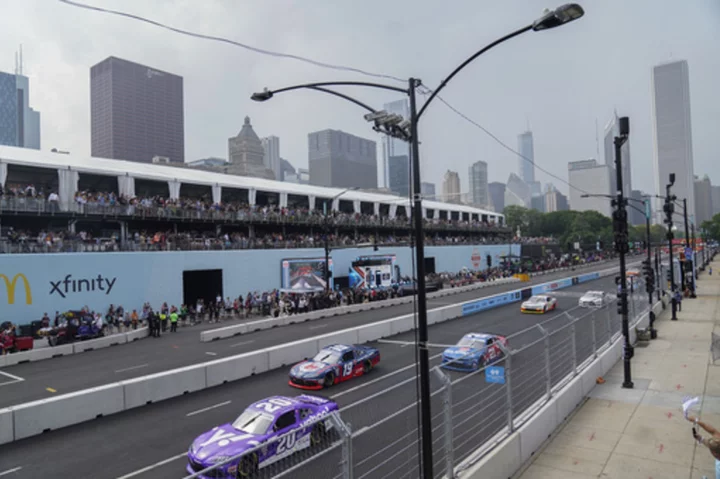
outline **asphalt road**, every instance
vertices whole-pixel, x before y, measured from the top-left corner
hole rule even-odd
[[[15,470],[2,478],[69,476],[77,478],[176,478],[184,476],[187,448],[195,437],[215,426],[233,419],[250,403],[272,395],[295,395],[299,392],[287,385],[287,369],[280,369],[221,386],[4,445],[0,453],[0,473]],[[370,344],[381,350],[382,362],[368,375],[321,392],[339,402],[343,420],[350,423],[357,435],[353,440],[353,460],[356,478],[417,477],[417,420],[413,333],[405,333]],[[510,369],[513,410],[519,412],[544,394],[545,363],[542,334],[535,324],[542,323],[551,336],[550,375],[555,382],[571,369],[570,346],[574,335],[579,364],[592,350],[592,322],[589,315],[576,323],[573,332],[567,325],[569,316],[577,317],[589,311],[576,308],[579,296],[588,289],[616,290],[611,277],[558,291],[559,311],[543,315],[522,315],[514,304],[430,327],[431,365],[438,365],[443,347],[455,343],[466,332],[488,332],[510,336],[510,348],[521,351],[514,354]],[[487,384],[483,375],[451,372],[452,386],[453,442],[456,462],[474,450],[505,425],[507,420],[507,385]],[[297,470],[290,477],[333,478],[339,474],[340,449],[337,448]],[[440,381],[433,375],[432,384],[436,462],[444,455]],[[608,317],[598,311],[594,320],[598,343],[606,338]],[[619,330],[619,323],[613,307],[610,316],[611,330]],[[639,299],[638,307],[646,306],[646,299]],[[288,465],[278,462],[276,472]]]
[[[204,343],[199,341],[199,331],[224,325],[180,328],[176,334],[165,333],[161,338],[148,338],[131,343],[47,360],[16,365],[0,370],[0,408],[46,398],[119,381],[261,349],[284,343],[412,313],[414,305],[407,304],[290,325],[242,335],[214,342]],[[483,289],[430,300],[427,306],[431,309],[525,287],[528,283],[515,283],[488,287]],[[537,284],[573,275],[570,270],[536,277],[529,284]],[[591,267],[579,268],[575,271],[579,274],[614,267],[615,263],[604,263]],[[12,377],[24,379],[19,381]]]

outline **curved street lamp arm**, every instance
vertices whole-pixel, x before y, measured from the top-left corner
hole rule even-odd
[[[275,90],[271,90],[273,94],[299,89],[306,88],[332,86],[362,86],[381,89],[389,90],[406,94],[408,94],[407,90],[405,89],[388,85],[366,82],[342,81],[335,81],[333,82],[324,82],[296,85]]]
[[[321,87],[315,86],[308,86],[307,89],[315,90],[333,95],[341,98],[351,102],[367,110],[371,113],[376,113],[376,110],[354,98],[339,92]]]
[[[468,65],[481,55],[496,46],[512,38],[528,31],[533,30],[533,25],[531,24],[502,37],[486,46],[482,49],[471,56],[460,65],[435,89],[431,95],[421,108],[417,114],[417,118],[419,119],[432,101],[445,87],[449,82],[456,75]]]

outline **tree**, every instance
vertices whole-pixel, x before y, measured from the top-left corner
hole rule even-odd
[[[509,205],[504,208],[503,213],[505,217],[505,224],[512,229],[513,233],[517,230],[518,226],[520,228],[522,233],[525,234],[527,223],[527,215],[528,209],[521,206],[513,205]]]

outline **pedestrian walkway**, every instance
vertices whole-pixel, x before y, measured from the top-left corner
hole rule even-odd
[[[633,389],[622,389],[623,361],[619,361],[609,373],[604,384],[596,386],[583,406],[577,410],[536,455],[533,461],[514,477],[524,479],[585,479],[594,478],[621,479],[715,479],[715,462],[706,446],[697,446],[693,439],[691,424],[684,419],[681,406],[684,396],[702,396],[701,412],[693,410],[704,421],[720,429],[720,361],[714,366],[710,349],[712,332],[720,333],[720,276],[702,274],[698,280],[697,299],[684,299],[677,321],[671,321],[670,307],[661,313],[656,324],[659,339],[637,343],[632,361]],[[720,261],[714,261],[713,269],[720,272]]]

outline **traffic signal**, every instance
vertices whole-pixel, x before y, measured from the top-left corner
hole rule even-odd
[[[672,282],[672,278],[671,271],[668,269],[666,272],[666,277],[668,282]]]
[[[492,265],[492,259],[491,255],[487,255],[486,258],[488,268],[490,268]]]
[[[618,315],[623,315],[627,314],[627,293],[619,293],[618,295],[617,310]]]
[[[620,276],[616,276],[615,279],[615,283],[616,285],[620,285],[621,283],[621,278]]]

